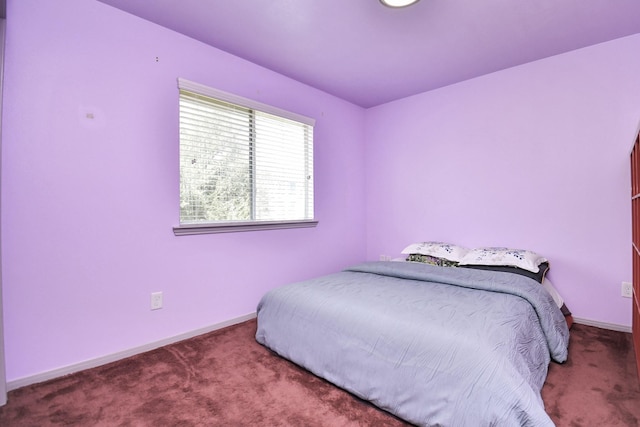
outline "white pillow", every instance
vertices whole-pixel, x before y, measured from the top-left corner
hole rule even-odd
[[[548,260],[534,252],[526,250],[498,247],[488,247],[486,248],[476,248],[468,252],[460,262],[459,265],[485,265],[508,266],[518,267],[535,273],[539,272],[539,265]]]
[[[549,293],[552,297],[554,301],[560,309],[564,304],[564,300],[563,299],[559,294],[551,282],[546,278],[545,278],[542,284],[543,286]]]
[[[451,261],[458,262],[470,251],[467,248],[451,244],[440,242],[421,242],[419,243],[415,243],[408,246],[400,253],[405,254],[418,254],[427,255],[439,258],[443,258]]]

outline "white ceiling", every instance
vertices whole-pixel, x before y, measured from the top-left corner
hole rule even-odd
[[[411,7],[396,9],[386,7],[376,0],[99,0],[105,3],[186,35],[364,107],[369,107],[521,64],[640,32],[640,0],[421,0]]]

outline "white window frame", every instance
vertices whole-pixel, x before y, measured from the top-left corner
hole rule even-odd
[[[246,221],[227,221],[199,223],[182,223],[173,227],[175,236],[203,234],[251,231],[315,227],[319,222],[314,218],[312,219],[269,221],[254,220]],[[178,89],[187,91],[251,109],[271,114],[305,124],[312,127],[316,124],[314,119],[284,110],[246,98],[216,89],[178,77]]]

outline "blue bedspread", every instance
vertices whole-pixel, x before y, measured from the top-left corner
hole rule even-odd
[[[359,265],[338,273],[278,288],[267,293],[258,305],[257,341],[297,364],[364,399],[414,424],[428,426],[553,426],[545,411],[540,394],[551,358],[559,362],[566,361],[569,333],[563,315],[543,287],[532,279],[507,273],[399,262],[376,262]]]

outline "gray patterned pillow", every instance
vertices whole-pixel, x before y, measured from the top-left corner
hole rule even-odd
[[[458,265],[458,263],[454,261],[449,260],[428,255],[420,254],[409,254],[405,261],[414,262],[419,262],[428,264],[433,265],[447,267],[454,267]]]

